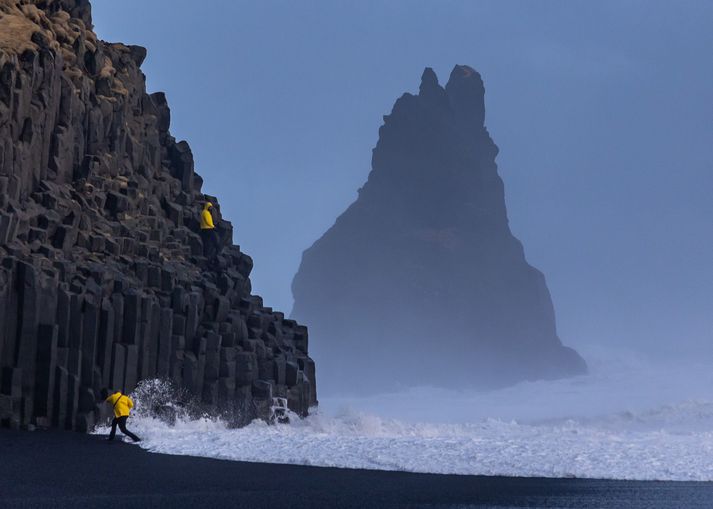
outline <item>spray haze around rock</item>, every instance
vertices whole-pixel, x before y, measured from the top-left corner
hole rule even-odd
[[[379,139],[372,156],[372,170],[357,198],[322,237],[306,250],[292,286],[294,298],[293,317],[310,324],[314,353],[321,366],[320,377],[328,391],[373,392],[403,386],[418,385],[496,387],[528,379],[565,377],[586,372],[586,364],[575,351],[562,345],[556,331],[554,310],[543,274],[527,263],[522,245],[510,232],[505,204],[503,183],[497,172],[495,160],[498,151],[485,126],[484,85],[480,75],[469,66],[456,65],[443,88],[432,68],[425,68],[417,96],[407,93],[398,99],[379,130]]]

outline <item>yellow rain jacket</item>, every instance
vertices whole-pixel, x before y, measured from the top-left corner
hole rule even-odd
[[[203,209],[201,214],[200,227],[202,230],[211,229],[215,229],[212,216],[209,209],[213,207],[211,203],[206,203]]]
[[[129,396],[124,395],[120,392],[116,392],[108,397],[105,401],[113,406],[114,414],[116,418],[124,417],[128,417],[130,414],[130,410],[134,407],[133,402]]]

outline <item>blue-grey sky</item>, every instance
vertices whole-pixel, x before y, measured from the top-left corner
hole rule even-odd
[[[664,353],[713,354],[713,3],[702,1],[619,0],[606,2],[548,1],[265,1],[94,0],[94,27],[102,39],[146,46],[149,54],[143,66],[150,91],[165,90],[171,107],[173,136],[190,141],[206,193],[218,195],[223,212],[235,225],[235,242],[254,258],[253,287],[273,307],[289,312],[292,305],[290,284],[304,250],[325,231],[352,201],[370,169],[370,157],[382,119],[402,92],[417,92],[422,68],[432,66],[444,84],[454,64],[469,64],[482,74],[486,89],[486,123],[500,151],[497,161],[504,181],[511,228],[524,245],[528,261],[545,273],[554,301],[560,335],[565,343],[586,350],[601,345]]]

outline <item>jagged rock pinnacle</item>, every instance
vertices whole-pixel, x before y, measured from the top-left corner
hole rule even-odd
[[[404,94],[385,118],[372,159],[372,170],[356,201],[338,218],[335,224],[305,252],[293,283],[294,305],[293,316],[310,324],[313,350],[321,361],[320,378],[330,390],[378,392],[406,385],[422,385],[494,387],[528,379],[560,377],[583,372],[586,366],[576,352],[562,345],[556,333],[554,312],[543,274],[526,262],[521,243],[509,231],[502,181],[498,175],[495,160],[498,150],[484,126],[484,87],[480,75],[470,67],[455,66],[444,89],[430,67],[423,72],[418,95]]]
[[[480,128],[484,127],[485,113],[484,95],[485,93],[484,85],[480,74],[470,67],[463,65],[456,65],[452,71],[445,89],[456,118],[461,125],[476,128]]]

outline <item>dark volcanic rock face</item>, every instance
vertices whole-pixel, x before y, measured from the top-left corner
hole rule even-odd
[[[587,366],[576,352],[562,345],[556,334],[553,306],[543,275],[526,262],[522,245],[510,232],[505,208],[503,182],[498,175],[495,160],[498,150],[484,126],[484,86],[479,74],[467,66],[455,66],[445,88],[441,87],[433,70],[425,69],[418,95],[404,94],[384,121],[372,159],[372,170],[358,197],[329,230],[304,253],[301,265],[293,282],[294,318],[308,322],[324,387],[353,391],[388,389],[399,384],[492,387],[527,379],[560,377],[584,372]]]
[[[100,42],[92,31],[90,8],[87,0],[0,1],[0,426],[40,425],[83,430],[91,426],[98,414],[95,397],[104,385],[130,392],[142,378],[168,377],[188,389],[205,404],[217,408],[238,408],[241,420],[268,415],[274,397],[286,398],[290,408],[303,415],[316,401],[314,364],[307,354],[307,329],[264,306],[260,298],[252,295],[249,277],[253,261],[232,244],[232,225],[220,217],[220,207],[214,199],[215,220],[224,248],[215,265],[202,256],[198,219],[205,198],[188,143],[176,141],[169,133],[170,113],[163,93],[146,94],[144,77],[139,68],[146,54],[145,48]]]

